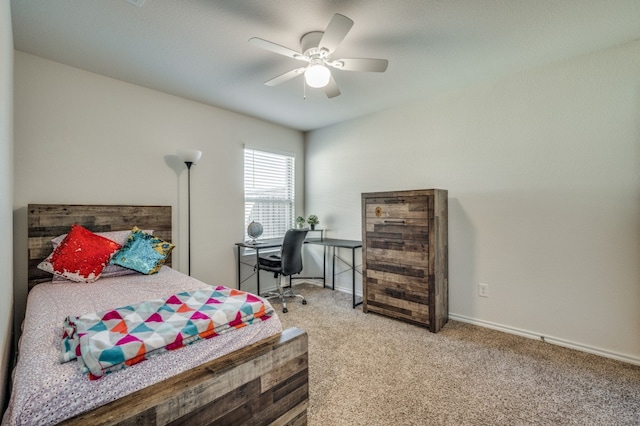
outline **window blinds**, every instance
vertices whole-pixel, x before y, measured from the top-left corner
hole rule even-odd
[[[245,235],[247,226],[253,221],[259,222],[263,227],[263,233],[260,239],[283,237],[286,231],[293,227],[294,219],[295,184],[294,179],[295,157],[250,149],[244,149],[244,156],[245,226]]]

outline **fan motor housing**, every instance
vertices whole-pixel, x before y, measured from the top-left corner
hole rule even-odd
[[[324,33],[325,32],[319,31],[315,31],[304,34],[301,38],[300,43],[303,54],[308,58],[312,58],[316,56],[323,58],[327,56],[330,53],[325,49],[321,49],[318,47]]]

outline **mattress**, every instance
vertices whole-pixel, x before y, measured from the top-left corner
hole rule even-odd
[[[159,273],[151,276],[135,274],[121,277],[103,278],[92,284],[85,284],[66,281],[39,284],[29,293],[26,314],[19,346],[18,362],[13,372],[13,387],[9,405],[2,419],[2,425],[39,425],[52,424],[107,403],[197,366],[205,362],[281,332],[282,326],[276,313],[269,319],[166,353],[93,381],[80,372],[75,361],[61,364],[58,360],[61,352],[60,345],[63,321],[68,316],[95,312],[177,293],[207,287],[205,283],[164,266]]]

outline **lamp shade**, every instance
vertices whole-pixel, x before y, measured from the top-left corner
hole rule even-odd
[[[321,88],[325,86],[329,83],[331,76],[330,70],[323,64],[322,60],[312,60],[307,68],[304,73],[305,80],[308,86],[315,88]]]
[[[191,149],[180,149],[178,150],[177,151],[177,155],[182,162],[196,163],[200,159],[202,155],[202,151]]]

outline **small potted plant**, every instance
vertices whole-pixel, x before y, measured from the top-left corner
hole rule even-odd
[[[297,228],[302,229],[304,226],[305,222],[306,222],[304,217],[300,216],[298,216],[295,221],[296,222]]]
[[[315,230],[315,226],[320,223],[319,222],[318,217],[315,215],[310,215],[307,219],[307,223],[309,223],[311,230]]]

